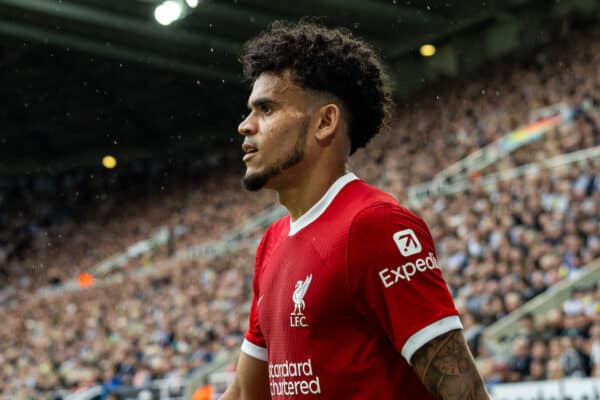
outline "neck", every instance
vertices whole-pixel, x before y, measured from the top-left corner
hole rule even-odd
[[[319,201],[335,181],[347,172],[345,165],[340,165],[339,167],[328,170],[324,173],[320,170],[314,169],[308,173],[304,173],[301,178],[298,179],[293,186],[277,189],[279,201],[288,211],[292,221],[295,221],[308,211],[315,203]]]

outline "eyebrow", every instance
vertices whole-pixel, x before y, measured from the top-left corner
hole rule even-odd
[[[275,104],[277,103],[273,100],[269,98],[265,97],[261,98],[256,99],[247,105],[248,109],[257,108],[263,105],[271,104]]]

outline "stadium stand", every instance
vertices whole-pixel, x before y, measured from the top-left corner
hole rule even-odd
[[[216,175],[209,179],[204,179],[201,185],[189,183],[186,189],[178,188],[161,196],[159,202],[152,190],[144,189],[142,199],[138,191],[112,194],[109,190],[103,189],[95,200],[82,200],[83,204],[92,202],[87,211],[72,211],[70,215],[65,215],[64,204],[58,202],[52,212],[57,221],[39,225],[36,219],[27,223],[29,245],[19,251],[17,243],[12,243],[13,253],[7,260],[7,268],[1,269],[4,276],[0,284],[0,293],[13,293],[22,297],[48,285],[57,287],[84,271],[89,271],[101,261],[125,250],[132,245],[150,236],[162,228],[177,229],[176,247],[186,247],[195,242],[217,239],[242,219],[245,213],[254,214],[267,204],[273,203],[273,196],[267,193],[259,195],[264,204],[257,202],[246,203],[237,177]],[[141,256],[132,258],[129,262],[131,266],[138,266],[151,261]],[[154,249],[152,257],[168,256],[168,248],[164,247]],[[21,217],[16,216],[12,222],[6,222],[6,227],[21,227]],[[13,204],[23,203],[24,194],[20,193],[12,199]],[[45,209],[45,202],[32,203],[32,213],[37,213],[37,205]],[[93,196],[92,190],[86,195]],[[135,201],[128,200],[135,196]],[[20,238],[24,235],[15,235]]]
[[[465,190],[424,199],[418,210],[432,229],[446,277],[465,324],[465,332],[488,384],[600,374],[600,290],[596,281],[573,291],[568,300],[542,318],[526,314],[517,321],[508,356],[501,354],[480,340],[486,328],[564,280],[576,279],[585,267],[600,257],[600,157],[592,151],[600,145],[600,69],[600,34],[596,32],[572,35],[568,49],[560,45],[539,51],[535,60],[491,66],[488,75],[481,79],[432,88],[408,106],[399,108],[392,134],[382,136],[352,159],[352,168],[366,181],[377,183],[409,205],[408,188],[435,178],[439,172],[520,127],[543,118],[542,110],[560,103],[572,110],[571,118],[481,171],[481,175],[468,176]],[[253,245],[260,234],[260,224],[246,232],[236,226],[274,201],[270,194],[246,195],[240,190],[234,173],[207,179],[193,187],[152,196],[127,206],[115,200],[98,219],[86,215],[36,229],[23,248],[21,233],[10,243],[10,234],[3,234],[5,257],[10,268],[0,292],[3,322],[0,326],[1,397],[15,399],[53,399],[73,392],[96,388],[104,398],[133,388],[135,395],[155,380],[167,381],[175,388],[213,363],[237,351],[245,328],[253,263]],[[87,288],[65,291],[62,284],[165,226],[174,228],[180,224],[184,231],[169,252],[168,244],[131,259]],[[35,218],[2,211],[6,224],[22,232],[30,224],[39,225],[43,214],[56,214],[53,204],[40,204]],[[539,165],[533,172],[483,185],[486,175],[532,164]],[[187,250],[205,242],[223,237],[220,253],[202,258]],[[584,150],[589,158],[553,168],[544,167],[546,161]],[[244,238],[243,244],[227,247],[236,231]],[[51,280],[56,286],[51,296],[40,290]],[[135,274],[143,264],[147,266],[147,274]],[[33,269],[40,282],[31,281]]]

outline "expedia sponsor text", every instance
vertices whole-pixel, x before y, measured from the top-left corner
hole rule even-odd
[[[379,271],[379,276],[386,288],[390,287],[402,280],[410,281],[413,276],[418,272],[425,272],[426,270],[441,269],[437,260],[432,252],[429,252],[427,257],[418,259],[413,262],[408,262],[393,269],[385,268]]]

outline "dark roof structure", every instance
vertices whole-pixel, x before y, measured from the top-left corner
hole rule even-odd
[[[243,43],[276,19],[296,20],[307,15],[318,16],[325,25],[346,27],[370,42],[382,53],[394,82],[398,98],[405,98],[427,82],[472,71],[492,59],[549,42],[573,15],[599,17],[598,1],[566,0],[553,2],[537,0],[313,0],[291,1],[252,0],[203,0],[193,9],[182,0],[183,17],[168,26],[162,26],[154,19],[154,10],[164,0],[0,0],[0,176],[36,172],[55,171],[97,164],[104,154],[113,154],[122,160],[194,153],[199,157],[236,140],[236,127],[244,111],[248,88],[242,83],[240,67],[237,61]],[[425,58],[419,54],[420,45],[432,43],[437,49],[436,56]]]

